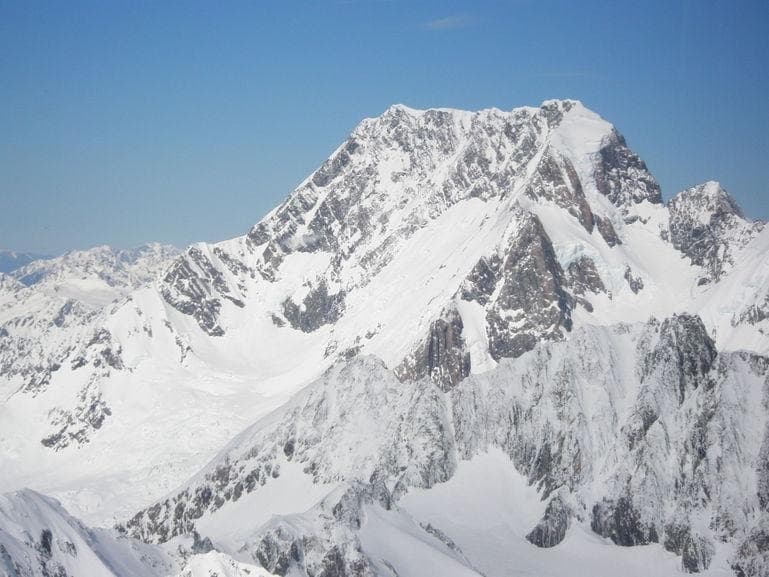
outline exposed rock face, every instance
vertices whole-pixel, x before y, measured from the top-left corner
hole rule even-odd
[[[541,198],[552,202],[566,210],[576,218],[588,232],[592,232],[595,223],[593,213],[587,201],[579,178],[572,164],[567,158],[560,156],[554,151],[548,149],[541,159],[534,176],[530,181],[525,193],[529,197],[536,200]]]
[[[91,434],[102,426],[106,418],[113,413],[102,397],[101,392],[93,385],[80,392],[77,404],[70,410],[60,409],[52,411],[49,415],[50,424],[54,427],[54,432],[39,441],[45,446],[58,451],[63,449],[72,444],[81,445],[89,442]]]
[[[293,328],[307,332],[312,332],[324,325],[333,323],[340,318],[344,311],[344,290],[330,295],[328,287],[325,280],[321,279],[317,286],[312,289],[305,297],[299,306],[290,299],[283,302],[283,314]]]
[[[717,354],[714,343],[708,334],[700,318],[696,316],[681,314],[665,320],[660,327],[658,343],[645,360],[644,379],[652,375],[656,376],[659,382],[668,386],[676,396],[680,406],[693,391],[701,386],[708,388],[713,386],[709,374],[713,367]]]
[[[498,273],[501,287],[487,314],[490,353],[495,360],[507,357],[516,357],[532,348],[539,338],[563,338],[562,329],[570,330],[573,300],[563,287],[565,283],[563,272],[554,254],[550,240],[537,219],[533,217],[525,221],[513,244],[507,251]],[[517,322],[523,321],[521,329],[511,329]]]
[[[705,281],[718,281],[727,269],[734,264],[734,253],[747,244],[763,227],[763,223],[746,221],[736,202],[717,182],[708,182],[679,193],[668,203],[670,214],[670,234],[673,245],[690,259],[694,264],[704,267],[706,274]]]
[[[600,151],[600,159],[595,175],[597,188],[614,204],[619,207],[628,206],[645,201],[656,204],[661,203],[661,194],[659,186],[648,170],[646,164],[633,152],[627,147],[625,139],[614,129],[607,137]]]
[[[428,337],[411,356],[406,358],[396,370],[396,374],[404,381],[413,381],[428,377],[432,379],[443,391],[448,391],[470,374],[471,364],[469,354],[466,350],[462,333],[463,327],[462,320],[456,309],[452,308],[442,317],[431,324]]]
[[[715,551],[713,543],[701,535],[694,534],[689,526],[670,525],[666,528],[664,545],[666,549],[681,556],[681,566],[684,571],[691,573],[697,573],[708,569],[712,560]]]
[[[583,255],[569,264],[566,273],[568,284],[573,294],[579,296],[584,296],[589,293],[595,294],[607,292],[604,284],[596,268],[595,263],[591,258]],[[579,300],[588,310],[592,310],[592,306],[583,299]]]
[[[593,506],[591,517],[591,529],[600,535],[609,538],[617,545],[625,546],[644,545],[659,541],[655,526],[650,526],[643,522],[639,514],[634,508],[631,500],[625,496],[615,500],[603,500]]]
[[[221,299],[214,295],[215,291],[229,293],[229,287],[224,281],[221,274],[202,253],[199,248],[193,247],[187,250],[187,254],[179,257],[169,269],[164,277],[163,298],[180,312],[191,316],[197,321],[202,330],[211,336],[222,336],[225,332],[218,323],[218,318],[222,304]]]
[[[644,288],[644,284],[643,279],[634,275],[631,268],[627,266],[624,273],[624,277],[633,293],[637,294]]]
[[[732,563],[732,568],[738,577],[758,577],[766,574],[769,569],[769,524],[764,518],[759,526],[755,527],[746,537],[739,546],[736,557]]]
[[[606,243],[611,247],[623,244],[621,240],[618,236],[610,220],[604,217],[594,216],[594,219],[598,230]]]
[[[548,548],[553,547],[562,542],[565,537],[570,524],[571,513],[569,508],[557,494],[549,502],[542,519],[526,537],[528,541],[537,546],[543,548]]]
[[[486,310],[490,354],[496,360],[503,358],[516,357],[533,348],[540,339],[559,340],[571,329],[571,313],[574,303],[573,297],[565,290],[566,279],[553,250],[552,244],[538,219],[534,215],[523,213],[520,218],[518,227],[502,251],[488,259],[481,259],[472,270],[461,290],[461,299],[480,303]]]

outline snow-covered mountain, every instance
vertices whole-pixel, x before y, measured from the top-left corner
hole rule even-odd
[[[54,495],[88,524],[116,524],[123,533],[165,550],[177,539],[210,540],[208,557],[193,562],[262,567],[277,575],[422,575],[432,566],[445,575],[559,575],[577,566],[586,574],[611,575],[619,563],[632,575],[701,571],[711,575],[764,575],[769,569],[769,428],[769,233],[763,223],[749,221],[718,183],[710,182],[679,193],[666,204],[651,173],[614,127],[577,101],[547,101],[540,106],[503,111],[415,110],[399,105],[361,123],[327,161],[246,235],[216,244],[195,244],[170,261],[171,252],[156,246],[134,260],[105,253],[29,265],[2,279],[0,290],[0,446],[1,490],[28,486]]]
[[[35,253],[23,252],[8,250],[0,250],[0,273],[8,273],[28,264],[33,261],[43,259],[50,258],[50,256]]]
[[[73,345],[84,338],[83,331],[91,327],[91,320],[109,305],[127,297],[131,292],[150,283],[179,252],[172,247],[154,244],[143,246],[133,250],[115,250],[104,246],[85,251],[74,251],[57,258],[36,260],[5,275],[0,275],[0,322],[3,347],[0,353],[0,365],[2,369],[4,398],[14,393],[13,387],[16,383],[20,388],[33,393],[47,385],[52,373],[59,369],[59,361],[72,352]]]

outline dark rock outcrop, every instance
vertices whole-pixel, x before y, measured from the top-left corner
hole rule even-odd
[[[396,369],[396,374],[403,380],[413,381],[428,376],[444,391],[448,391],[470,374],[471,365],[469,352],[466,351],[462,335],[463,325],[461,317],[456,310],[452,308],[431,324],[428,336],[417,348],[415,352],[405,359]]]
[[[570,263],[566,271],[569,286],[574,294],[582,296],[588,293],[598,294],[599,293],[605,293],[606,289],[596,268],[594,261],[589,257],[583,255]]]
[[[333,323],[341,317],[345,309],[345,292],[341,290],[333,294],[329,294],[327,283],[322,278],[315,287],[311,289],[302,301],[301,305],[297,305],[293,300],[288,299],[283,302],[283,315],[293,328],[306,332],[312,332],[324,325]]]
[[[468,276],[459,293],[464,300],[477,302],[485,307],[490,354],[496,361],[502,358],[517,357],[532,349],[540,339],[559,340],[563,338],[564,332],[572,329],[571,312],[574,306],[574,298],[565,290],[566,278],[556,256],[551,242],[538,218],[533,214],[521,211],[519,215],[519,227],[509,240],[507,245],[489,258],[481,259]]]
[[[594,532],[613,541],[617,545],[625,546],[644,545],[658,541],[658,535],[655,527],[643,521],[634,506],[630,497],[623,496],[615,500],[605,499],[593,506],[591,517],[591,527]]]
[[[588,232],[592,232],[595,223],[594,216],[585,196],[580,180],[571,162],[566,158],[549,149],[543,156],[531,181],[525,192],[527,196],[535,200],[542,198],[555,204],[564,209],[577,219]]]
[[[633,151],[628,148],[623,136],[613,129],[600,151],[599,161],[595,174],[596,184],[599,190],[603,194],[615,205],[619,207],[625,207],[645,201],[657,204],[662,202],[660,187],[649,171],[645,163]]]
[[[618,236],[611,222],[608,218],[595,215],[594,219],[598,230],[606,243],[611,247],[623,244]]]
[[[624,277],[633,293],[638,294],[644,287],[644,283],[642,278],[634,275],[630,266],[627,266],[624,273]]]
[[[662,545],[668,550],[681,556],[681,565],[683,570],[690,573],[697,573],[708,569],[715,553],[714,545],[707,539],[699,535],[693,534],[691,528],[687,525],[670,525],[665,528],[665,537]]]
[[[194,318],[202,330],[211,336],[221,336],[225,333],[218,323],[219,314],[222,304],[220,299],[213,295],[213,285],[210,279],[194,271],[188,259],[183,256],[178,258],[165,275],[164,282],[161,292],[163,299],[180,312]]]
[[[533,544],[542,548],[548,548],[553,547],[562,542],[565,537],[570,524],[571,512],[569,508],[557,494],[549,502],[543,517],[530,533],[526,535],[526,539]]]

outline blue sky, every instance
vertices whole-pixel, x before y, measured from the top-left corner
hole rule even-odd
[[[525,1],[336,0],[224,2],[110,0],[50,2],[0,0],[0,247],[54,253],[106,243],[126,248],[152,239],[182,246],[195,240],[219,240],[243,234],[333,151],[362,117],[377,115],[395,101],[419,108],[441,106],[471,109],[535,105],[548,98],[577,98],[615,124],[656,175],[666,196],[710,178],[722,181],[751,217],[769,217],[769,8],[765,1]]]

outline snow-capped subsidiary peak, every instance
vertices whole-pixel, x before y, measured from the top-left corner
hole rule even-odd
[[[382,116],[384,116],[402,113],[413,115],[421,114],[425,111],[413,108],[401,103],[395,103],[388,107]],[[443,109],[446,110],[451,110],[449,109]]]
[[[726,269],[734,265],[736,256],[764,227],[764,223],[758,221],[752,222],[745,219],[742,212],[735,199],[716,181],[709,181],[678,193],[668,203],[670,218],[670,234],[673,245],[690,258],[692,262],[705,268],[708,274],[702,279],[706,281],[718,280]]]
[[[676,206],[678,210],[685,210],[689,212],[692,219],[703,225],[709,224],[713,218],[722,218],[727,215],[732,215],[744,220],[743,212],[734,198],[716,181],[708,181],[680,192],[668,202],[669,206]]]

